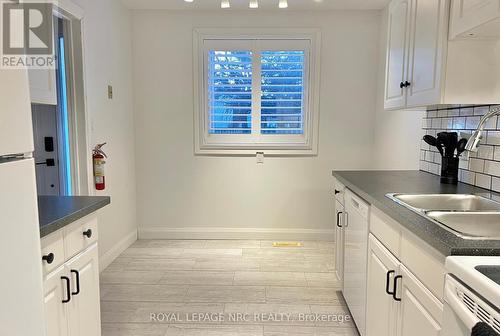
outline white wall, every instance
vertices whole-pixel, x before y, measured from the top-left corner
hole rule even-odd
[[[84,52],[87,104],[87,108],[91,124],[91,146],[103,142],[107,142],[105,150],[109,157],[106,166],[106,190],[102,192],[95,192],[95,195],[110,195],[112,204],[99,211],[99,228],[100,252],[103,266],[117,254],[117,244],[132,239],[137,228],[136,215],[135,149],[134,141],[132,87],[131,16],[130,12],[124,8],[119,0],[98,1],[94,0],[74,0],[84,11]],[[107,84],[113,85],[114,91],[113,101],[107,98]]]
[[[379,44],[378,85],[376,112],[375,132],[373,152],[374,156],[373,163],[373,169],[392,170],[418,170],[420,157],[420,145],[423,134],[421,128],[423,116],[425,109],[405,110],[400,110],[388,111],[384,110],[384,96],[386,57],[387,31],[387,10],[383,10],[382,14],[380,40]]]
[[[379,35],[380,13],[374,11],[354,12],[274,13],[202,12],[134,11],[133,16],[134,100],[137,168],[138,214],[141,237],[249,237],[271,237],[264,232],[279,232],[273,237],[285,237],[288,232],[294,237],[328,238],[333,229],[331,169],[364,169],[372,167],[375,114],[379,57]],[[194,27],[243,27],[320,27],[323,33],[322,50],[320,128],[319,156],[304,158],[266,158],[264,165],[257,165],[254,157],[195,157],[193,153],[193,111],[192,36]],[[252,234],[245,234],[245,228],[252,228]]]

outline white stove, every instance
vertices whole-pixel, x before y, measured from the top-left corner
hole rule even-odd
[[[445,291],[445,306],[444,315],[443,336],[452,336],[471,335],[473,327],[482,322],[490,326],[494,336],[494,331],[500,335],[500,257],[488,257],[455,256],[446,258],[446,268],[449,273],[446,278]]]

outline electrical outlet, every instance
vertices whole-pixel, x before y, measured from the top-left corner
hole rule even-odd
[[[113,87],[110,85],[108,85],[108,99],[113,99]]]
[[[464,139],[468,139],[471,137],[471,133],[470,131],[466,132],[468,131],[463,132],[465,131],[459,131],[458,134],[459,139],[466,138]]]
[[[263,164],[264,162],[264,152],[257,152],[256,154],[257,164]]]

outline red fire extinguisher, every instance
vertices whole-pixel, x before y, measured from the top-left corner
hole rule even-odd
[[[95,186],[96,190],[105,190],[105,172],[104,168],[106,163],[105,159],[108,156],[103,152],[102,147],[107,143],[103,143],[95,146],[92,153],[93,161],[93,166],[94,178]]]

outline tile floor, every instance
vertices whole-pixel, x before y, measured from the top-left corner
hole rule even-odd
[[[334,244],[329,242],[305,242],[302,248],[284,248],[272,247],[272,241],[192,240],[140,240],[135,243],[110,265],[101,275],[101,301],[103,336],[294,336],[358,336],[341,295],[333,272],[334,264]]]

